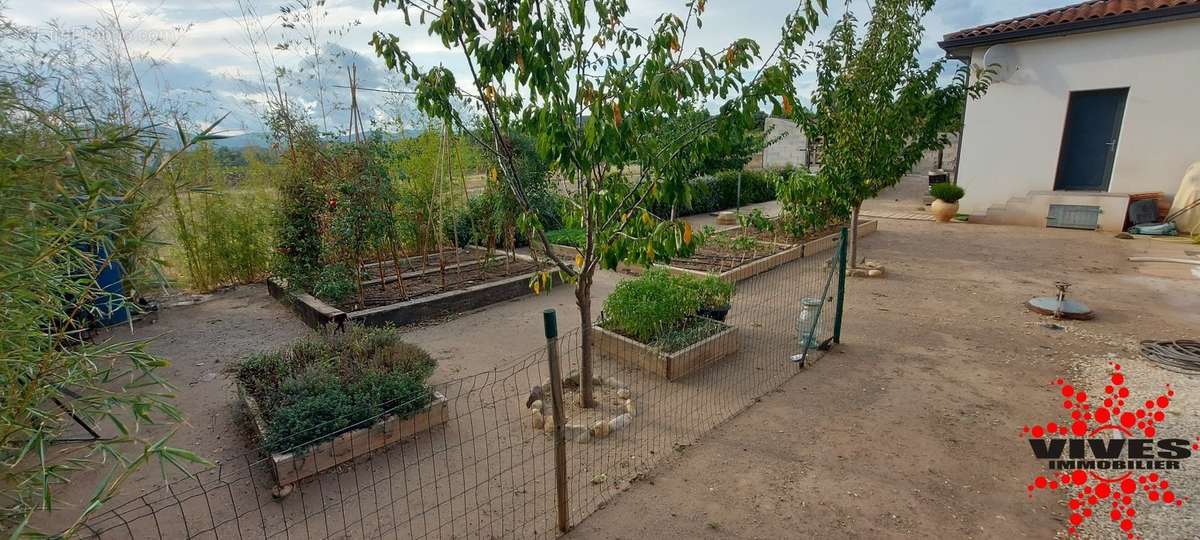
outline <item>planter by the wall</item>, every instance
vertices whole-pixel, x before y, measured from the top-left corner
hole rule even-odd
[[[931,205],[931,211],[936,221],[945,223],[951,221],[958,212],[959,206],[958,202],[949,203],[939,199],[935,199]]]
[[[726,324],[726,329],[706,339],[679,351],[667,354],[658,349],[597,326],[593,327],[593,345],[596,352],[617,362],[630,364],[672,380],[676,380],[707,365],[721,360],[737,352],[740,346],[737,328]]]
[[[271,295],[287,305],[310,327],[317,329],[332,323],[340,326],[346,322],[372,326],[383,326],[389,324],[400,326],[415,324],[430,319],[471,311],[493,304],[532,294],[529,284],[537,272],[529,273],[482,283],[463,289],[434,294],[411,300],[349,312],[344,312],[309,294],[287,290],[285,284],[273,278],[268,281],[268,289]],[[551,274],[555,284],[562,282],[557,272]],[[526,255],[516,253],[516,257],[533,261]]]
[[[270,457],[277,484],[282,487],[287,486],[341,464],[446,423],[449,417],[447,398],[434,390],[432,401],[427,407],[405,416],[389,416],[374,425],[344,432],[334,438],[293,453],[273,453]],[[238,387],[245,405],[261,441],[266,433],[265,423],[256,401]]]

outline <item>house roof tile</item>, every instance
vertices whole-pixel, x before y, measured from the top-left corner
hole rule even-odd
[[[1096,23],[1120,23],[1129,20],[1144,20],[1158,15],[1167,16],[1182,12],[1192,12],[1200,7],[1200,0],[1092,0],[1076,4],[957,31],[946,35],[942,44],[945,49],[961,43],[985,40],[989,42],[1004,41],[1007,36],[1015,39],[1020,35],[1043,29],[1049,32],[1057,29],[1066,30],[1085,26],[1094,27]]]

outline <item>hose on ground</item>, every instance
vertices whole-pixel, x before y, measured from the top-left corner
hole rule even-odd
[[[1159,341],[1146,340],[1141,342],[1141,352],[1143,356],[1164,368],[1176,372],[1188,374],[1200,374],[1200,341],[1189,340]]]

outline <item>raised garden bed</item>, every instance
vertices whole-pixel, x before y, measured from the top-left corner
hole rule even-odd
[[[691,257],[674,259],[662,266],[674,273],[695,275],[699,276],[716,275],[725,281],[736,282],[750,278],[801,257],[802,253],[801,247],[763,241],[748,237],[739,237],[721,233],[697,249]]]
[[[840,226],[835,230],[828,234],[806,241],[802,244],[803,254],[804,257],[810,257],[831,249],[835,248],[838,244],[840,240]],[[861,221],[859,225],[857,238],[862,238],[871,234],[878,230],[878,221],[873,220],[869,221]]]
[[[721,296],[717,301],[728,302],[731,291],[704,291],[711,288],[708,281],[718,284],[722,283],[711,275],[702,280],[688,275],[677,275],[660,268],[653,268],[637,278],[621,282],[605,300],[602,316],[593,333],[593,349],[602,357],[658,374],[670,380],[675,380],[735,353],[739,346],[737,329],[720,321],[698,316],[698,312],[717,296]]]
[[[268,280],[268,289],[271,295],[286,304],[310,327],[319,328],[331,323],[341,326],[348,322],[371,326],[416,324],[425,320],[474,310],[496,303],[531,294],[530,283],[541,267],[532,257],[517,253],[511,261],[502,253],[488,260],[481,248],[469,248],[460,253],[446,255],[445,287],[442,286],[442,272],[435,254],[422,268],[420,257],[409,257],[402,266],[416,267],[402,273],[406,296],[401,297],[393,265],[390,261],[368,265],[367,270],[373,272],[383,269],[383,276],[363,283],[365,304],[357,304],[357,296],[349,302],[334,304],[300,291],[289,291],[285,283],[275,278]],[[556,272],[553,279],[559,280]]]
[[[229,367],[253,428],[264,451],[269,454],[276,480],[281,489],[313,475],[448,422],[447,398],[425,384],[437,364],[424,350],[400,340],[395,328],[371,329],[356,327],[345,333],[311,336],[278,351],[255,354]]]
[[[672,352],[666,352],[658,346],[646,344],[599,326],[594,327],[593,342],[596,352],[617,362],[631,364],[674,381],[706,366],[721,360],[737,352],[740,346],[737,328],[726,324],[712,321],[721,328],[718,332],[685,348]]]
[[[449,418],[447,398],[434,390],[434,399],[425,408],[405,416],[387,416],[376,424],[342,433],[334,438],[296,452],[284,453],[272,453],[270,457],[273,470],[278,486],[287,486],[336,466],[431,429],[447,422]],[[244,404],[253,419],[255,432],[260,438],[264,436],[266,428],[256,401],[246,393],[241,392]]]
[[[849,225],[840,222],[839,224],[830,225],[820,230],[808,233],[802,238],[798,238],[785,234],[779,234],[769,231],[762,231],[754,230],[748,234],[740,226],[724,230],[719,234],[737,235],[749,235],[757,240],[801,247],[803,257],[809,257],[835,247],[840,239],[840,229]],[[877,231],[878,227],[878,221],[860,221],[858,238],[862,238]]]

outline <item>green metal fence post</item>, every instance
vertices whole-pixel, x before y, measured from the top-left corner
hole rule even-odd
[[[847,248],[848,232],[846,227],[842,227],[840,233],[840,238],[838,258],[838,283],[833,338],[834,343],[840,343],[843,314],[845,290],[845,284],[847,261]]]

